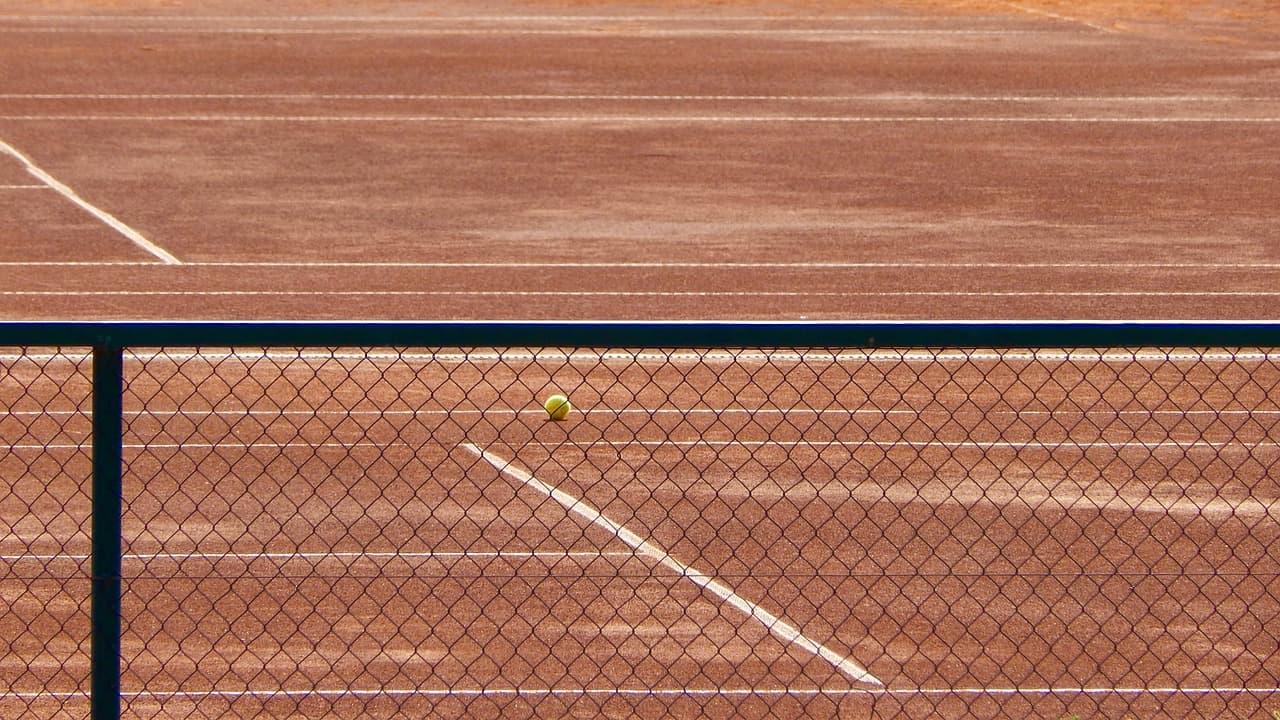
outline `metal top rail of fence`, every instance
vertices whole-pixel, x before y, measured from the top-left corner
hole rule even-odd
[[[1280,699],[1280,322],[0,322],[0,373],[0,619],[0,717],[530,717],[578,715],[796,717],[1231,717],[1272,719]],[[565,393],[574,406],[566,419],[549,418],[541,401]]]
[[[789,347],[993,347],[998,348],[1274,346],[1280,343],[1280,321],[1003,321],[755,322],[461,321],[455,322],[329,321],[40,322],[0,321],[0,345],[110,345],[139,347],[207,345],[222,346],[552,346],[688,348]]]

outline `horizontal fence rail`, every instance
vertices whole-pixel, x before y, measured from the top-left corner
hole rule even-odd
[[[1275,347],[1278,323],[1267,321],[1184,321],[905,322],[558,322],[552,321],[420,322],[376,321],[354,322],[6,322],[0,321],[0,346],[37,345],[76,346],[112,345],[120,347],[199,346],[258,347],[502,347],[675,348],[818,347],[837,348],[912,347],[1031,348],[1185,347]]]
[[[45,718],[368,717],[936,717],[1035,718],[1280,717],[1280,323],[26,323],[0,324],[0,477],[0,716]],[[572,407],[562,419],[543,407],[556,394]]]

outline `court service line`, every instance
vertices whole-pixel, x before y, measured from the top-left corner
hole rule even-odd
[[[536,94],[520,93],[498,94],[380,93],[0,93],[0,99],[59,100],[315,100],[372,101],[604,101],[809,102],[994,102],[1032,103],[1082,102],[1089,103],[1208,103],[1233,102],[1280,102],[1280,96],[1188,95],[984,95],[930,94],[765,95],[699,94]]]
[[[514,479],[560,503],[565,509],[599,527],[628,545],[638,553],[646,556],[719,598],[733,608],[759,622],[773,635],[786,644],[793,645],[830,663],[852,680],[876,688],[884,687],[883,683],[851,659],[804,635],[800,630],[741,595],[727,585],[675,559],[664,549],[604,515],[584,500],[538,479],[509,460],[470,442],[459,445],[491,465],[501,474]]]
[[[1163,290],[1131,291],[815,291],[806,290],[786,291],[660,291],[525,290],[184,290],[10,290],[0,291],[0,296],[49,297],[552,297],[682,297],[705,298],[721,297],[748,298],[755,297],[844,298],[914,297],[935,298],[972,297],[1138,297],[1147,298],[1170,297],[1280,297],[1280,290],[1181,291]]]
[[[19,184],[11,184],[9,185],[0,185],[0,190],[35,190],[37,189],[41,190],[50,189],[48,185]]]
[[[187,23],[232,22],[259,24],[266,20],[285,23],[324,23],[405,24],[420,23],[428,25],[446,23],[524,23],[547,24],[582,22],[658,22],[673,24],[691,22],[764,22],[774,24],[781,22],[855,22],[923,20],[928,18],[879,14],[851,15],[824,15],[818,18],[771,15],[707,15],[685,16],[661,15],[586,15],[570,14],[526,15],[355,16],[347,15],[284,15],[276,16],[246,15],[142,15],[38,14],[23,15],[7,14],[0,16],[0,21],[13,22],[120,22]]]
[[[1211,262],[1197,263],[1175,262],[998,262],[860,261],[781,262],[773,261],[641,261],[596,262],[582,261],[510,261],[506,262],[478,261],[389,261],[385,262],[369,261],[189,261],[182,264],[189,268],[362,268],[385,269],[620,269],[653,269],[657,268],[698,269],[714,268],[733,269],[915,269],[925,268],[950,269],[960,268],[983,269],[1091,269],[1112,270],[1155,269],[1214,270],[1219,269],[1280,270],[1280,262]],[[0,261],[0,267],[155,267],[155,263],[134,261]]]
[[[937,480],[931,485],[919,487],[912,483],[903,486],[872,477],[851,479],[852,486],[841,479],[834,483],[816,483],[805,480],[792,484],[780,484],[768,497],[810,496],[839,500],[854,499],[872,502],[887,500],[902,504],[918,502],[936,505],[985,503],[996,507],[1017,501],[1034,505],[1053,501],[1055,509],[1070,510],[1084,505],[1101,512],[1138,513],[1217,518],[1280,518],[1280,501],[1246,497],[1223,497],[1216,488],[1208,492],[1194,493],[1195,485],[1182,485],[1178,497],[1158,497],[1153,488],[1144,485],[1138,493],[1114,488],[1102,473],[1096,478],[1073,480],[1067,475],[1050,479],[1011,480],[1000,475],[984,481],[968,476],[955,480]],[[637,441],[620,444],[696,446],[699,442],[662,441],[647,443]],[[724,441],[716,445],[794,445],[790,443]],[[759,486],[748,487],[744,481],[739,481],[749,497],[757,497],[764,488]],[[1073,447],[1083,449],[1083,442],[1041,447],[1050,451]],[[1133,443],[1099,443],[1121,451]],[[523,443],[563,449],[566,444],[548,443]],[[589,441],[587,446],[616,444],[602,441]],[[1103,481],[1102,488],[1091,487],[1096,481]],[[888,444],[864,443],[882,448]],[[1280,447],[1280,443],[1268,443],[1269,447]],[[797,443],[803,445],[823,445],[819,443]]]
[[[0,27],[0,34],[129,34],[202,35],[362,36],[418,37],[465,36],[475,37],[494,36],[582,36],[612,39],[621,37],[644,38],[755,37],[802,37],[837,41],[869,37],[918,36],[991,37],[1062,35],[1062,30],[1013,28],[981,29],[912,28],[908,29],[832,28],[737,28],[695,27],[674,28],[639,27],[614,24],[600,27],[570,26],[538,29],[509,27],[474,28],[462,27],[351,27],[311,28],[276,26],[252,26],[215,28],[195,26],[48,26]]]
[[[1221,686],[1153,687],[1117,686],[1113,687],[1054,687],[876,688],[728,688],[716,687],[592,688],[500,687],[404,688],[361,689],[357,688],[265,689],[157,691],[121,691],[121,697],[133,699],[227,699],[320,698],[435,697],[606,697],[619,696],[639,698],[652,697],[799,697],[894,696],[939,696],[954,695],[977,696],[1036,695],[1040,696],[1115,695],[1126,696],[1280,694],[1280,687]],[[88,699],[88,691],[64,691],[20,692],[0,692],[0,699],[16,699],[26,701],[45,699],[61,700]]]
[[[54,178],[9,144],[0,139],[0,151],[11,156],[24,165],[27,172],[74,204],[128,239],[138,247],[157,258],[165,264],[174,265],[181,264],[179,260],[167,251],[154,244],[135,230],[108,213],[82,199],[74,190]]]
[[[344,561],[359,560],[407,560],[411,561],[434,560],[496,559],[570,559],[635,558],[637,553],[629,551],[566,551],[467,551],[451,552],[443,551],[421,552],[301,552],[283,553],[261,552],[180,552],[130,553],[120,556],[124,562],[145,562],[159,560],[182,561],[217,561],[224,560],[245,561],[264,560],[276,562],[296,560],[311,561],[336,560]],[[12,554],[0,556],[0,562],[82,562],[92,559],[89,554]]]
[[[703,415],[724,416],[744,415],[749,416],[868,416],[872,417],[901,416],[917,417],[943,415],[950,417],[980,414],[985,417],[1098,417],[1107,418],[1130,417],[1148,418],[1165,417],[1185,418],[1198,417],[1266,417],[1280,415],[1280,410],[1248,409],[1160,410],[1106,410],[1084,409],[1037,410],[1015,409],[986,409],[973,406],[957,410],[937,407],[921,409],[885,409],[858,407],[816,408],[811,407],[713,408],[707,407],[607,408],[575,407],[574,412],[581,415],[622,416],[678,416]],[[311,409],[307,410],[285,409],[264,410],[229,408],[151,408],[144,410],[123,410],[123,417],[150,417],[171,416],[188,418],[205,416],[241,418],[246,417],[374,417],[523,416],[544,417],[544,409],[492,408],[438,408],[431,409]],[[82,417],[90,420],[90,410],[10,410],[0,407],[0,417]]]
[[[1221,441],[1199,440],[1170,440],[1148,441],[1129,439],[1111,441],[1101,440],[1076,440],[1069,437],[1051,439],[982,441],[918,440],[877,440],[868,438],[852,440],[674,440],[595,440],[562,442],[537,440],[520,444],[547,448],[576,447],[580,449],[598,447],[692,447],[726,448],[730,447],[757,448],[768,447],[822,449],[837,448],[852,451],[865,447],[888,449],[903,447],[916,448],[1046,450],[1083,450],[1100,448],[1121,451],[1132,448],[1151,450],[1170,448],[1184,449],[1201,448],[1223,449],[1228,448],[1260,449],[1267,448],[1280,448],[1280,441],[1262,440],[1238,440]],[[171,447],[202,447],[198,444],[176,443]],[[359,446],[360,443],[333,443],[346,447]],[[241,447],[236,443],[216,444],[216,446]],[[160,444],[146,444],[137,447],[165,447]],[[383,444],[368,443],[379,448]],[[313,444],[298,443],[309,447]]]
[[[779,123],[830,124],[942,123],[999,124],[1270,124],[1280,123],[1280,116],[1152,116],[1148,117],[1051,115],[1039,116],[964,116],[948,115],[926,116],[882,116],[720,115],[713,116],[691,115],[397,115],[384,114],[336,115],[190,114],[68,114],[13,114],[0,116],[0,120],[17,121],[144,122],[313,123],[423,123],[534,124],[570,123],[583,124],[632,123],[637,124],[760,124]]]
[[[997,449],[1057,451],[1102,449],[1120,452],[1130,449],[1155,450],[1171,448],[1185,450],[1204,448],[1219,450],[1233,448],[1256,450],[1280,448],[1280,440],[1170,440],[1148,441],[1134,439],[1112,440],[1083,440],[1061,437],[1050,439],[977,441],[878,439],[864,438],[849,440],[639,440],[531,441],[518,444],[542,447],[611,447],[750,448],[769,447],[822,449],[841,449],[851,453],[863,448],[873,448],[881,450],[900,448]],[[380,442],[364,440],[346,441],[331,440],[311,441],[294,438],[287,440],[248,440],[153,442],[124,442],[119,447],[131,451],[180,450],[333,449],[363,449],[420,448],[431,441],[413,442],[398,440]],[[15,451],[90,450],[92,442],[87,438],[78,443],[0,443],[0,450]],[[498,439],[497,444],[508,444]]]

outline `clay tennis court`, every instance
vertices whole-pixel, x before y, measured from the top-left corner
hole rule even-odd
[[[1278,98],[1276,11],[1267,3],[1034,2],[609,2],[253,3],[222,0],[185,5],[141,2],[0,3],[4,76],[0,96],[0,196],[4,200],[3,316],[13,318],[829,318],[1274,318],[1280,274],[1276,235]],[[50,179],[122,225],[114,228],[50,187]]]
[[[126,351],[123,701],[126,717],[529,716],[1267,718],[1279,710],[1280,375],[1274,348],[917,351],[202,348]],[[1019,2],[484,2],[461,3],[0,3],[0,317],[8,319],[1195,319],[1275,320],[1279,305],[1280,23],[1267,3]],[[89,373],[87,350],[9,349],[0,381],[3,499],[0,713],[35,717],[87,717]],[[567,423],[548,423],[538,403],[551,390],[566,390],[578,407]]]

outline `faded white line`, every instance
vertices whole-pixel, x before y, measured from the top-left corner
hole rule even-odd
[[[636,534],[603,514],[584,500],[541,481],[509,460],[471,443],[462,443],[462,447],[494,467],[501,474],[517,480],[561,504],[565,509],[595,525],[630,546],[640,554],[648,557],[708,592],[722,599],[725,603],[759,622],[775,637],[827,661],[852,680],[878,688],[884,686],[882,682],[851,659],[804,635],[800,630],[741,595],[727,585],[673,558],[666,550]]]
[[[0,120],[17,121],[144,122],[221,122],[244,123],[271,122],[294,123],[433,123],[530,124],[569,123],[596,124],[619,123],[655,124],[757,124],[780,123],[825,124],[941,123],[994,124],[1221,124],[1227,123],[1266,124],[1280,123],[1280,117],[1204,116],[1103,117],[1095,116],[815,116],[780,115],[773,116],[691,115],[642,116],[638,115],[488,115],[396,115],[382,114],[346,115],[186,114],[15,114],[0,116]]]
[[[0,185],[0,190],[44,190],[51,189],[48,185],[22,184],[11,184],[9,185]]]
[[[1133,297],[1148,298],[1171,297],[1280,297],[1280,291],[1262,290],[1200,291],[988,291],[677,291],[510,290],[192,290],[93,290],[0,290],[0,296],[56,297],[331,297],[514,297],[726,297],[743,298],[758,297],[841,298],[908,297],[944,298],[955,297]]]
[[[1280,415],[1280,410],[1248,409],[1160,410],[1106,410],[1084,409],[1036,410],[1008,410],[971,408],[959,410],[936,407],[913,409],[777,407],[747,408],[674,407],[636,408],[575,408],[575,413],[610,417],[632,415],[644,416],[671,415],[677,416],[700,415],[727,416],[737,415],[760,416],[780,415],[859,416],[883,417],[896,415],[914,417],[943,415],[950,417],[980,414],[986,417],[1060,417],[1145,418],[1168,417],[1176,418],[1265,417]],[[516,416],[545,417],[544,409],[495,408],[411,409],[282,409],[264,410],[244,408],[153,408],[142,410],[125,409],[122,414],[126,417],[154,417],[168,415],[182,417],[216,416],[221,417],[355,417]],[[90,410],[6,410],[0,407],[0,417],[79,417],[90,420]]]
[[[121,697],[140,699],[193,699],[216,698],[225,699],[252,698],[256,699],[317,697],[322,698],[431,697],[529,697],[534,696],[595,697],[621,696],[637,698],[652,697],[762,697],[918,696],[1086,695],[1090,696],[1105,695],[1137,696],[1148,695],[1220,695],[1280,693],[1280,687],[1223,686],[1219,687],[1128,687],[1111,687],[880,688],[876,689],[850,688],[723,688],[717,687],[593,688],[497,687],[396,688],[363,689],[351,688],[199,690],[177,691],[121,691]],[[58,700],[89,699],[88,691],[62,691],[58,692],[0,692],[0,698],[30,701],[44,699]]]
[[[392,560],[426,561],[435,560],[496,559],[531,559],[548,560],[567,559],[632,558],[637,557],[636,553],[624,551],[564,551],[521,551],[409,552],[301,552],[283,553],[261,552],[252,553],[238,552],[178,552],[128,553],[121,556],[124,562],[144,562],[163,560],[178,562],[189,561],[221,561],[225,560],[246,561],[264,560],[274,562],[338,560],[342,561],[363,560],[387,561]],[[92,558],[87,554],[0,554],[0,562],[54,562],[65,561],[82,562]]]
[[[316,23],[411,24],[418,23],[430,25],[449,23],[523,23],[546,24],[585,22],[659,22],[664,24],[754,22],[774,24],[781,22],[811,23],[897,21],[916,21],[947,18],[876,14],[850,15],[824,15],[817,17],[773,15],[616,15],[549,14],[541,15],[415,15],[411,16],[291,15],[137,15],[35,14],[25,15],[0,15],[0,21],[17,22],[102,22],[201,23],[218,22],[260,24],[265,21],[285,23]]]
[[[625,269],[629,268],[646,269],[664,268],[689,269],[713,268],[736,269],[949,269],[961,268],[984,269],[1075,269],[1122,270],[1145,269],[1198,270],[1213,269],[1280,270],[1280,262],[1210,262],[1198,263],[1176,262],[962,262],[900,261],[817,261],[813,262],[751,261],[624,261],[608,262],[586,261],[269,261],[195,261],[182,263],[187,268],[361,268],[384,269],[448,269],[467,268],[490,269]],[[0,267],[155,267],[155,263],[132,261],[0,261]]]
[[[967,507],[982,504],[1000,507],[1019,502],[1034,509],[1046,504],[1054,511],[1068,511],[1082,506],[1099,512],[1138,513],[1161,516],[1178,515],[1216,519],[1248,517],[1280,519],[1280,500],[1243,495],[1240,490],[1224,491],[1213,485],[1179,485],[1175,491],[1144,483],[1133,489],[1125,489],[1100,471],[1096,478],[1074,478],[1065,473],[1051,478],[1038,477],[1009,479],[1000,475],[979,479],[969,476],[952,480],[933,478],[921,484],[904,476],[902,484],[883,477],[841,478],[835,482],[813,483],[802,479],[797,483],[774,482],[766,475],[765,482],[751,486],[745,480],[738,484],[750,497],[803,499],[820,498],[834,502],[853,500],[872,502],[886,500],[903,507],[920,502],[938,507],[959,505]],[[825,443],[762,442],[757,444],[734,441],[719,443],[704,441],[683,442],[671,441],[613,443],[602,441],[589,441],[585,443],[531,443],[554,448],[559,452],[583,446],[672,445],[684,447],[701,444],[723,446],[743,445],[820,446]],[[848,443],[851,452],[860,445],[873,445],[884,449],[894,443]],[[1066,448],[1083,448],[1083,442],[1042,448],[1051,451]],[[1099,443],[1093,445],[1112,447],[1119,452],[1130,445]],[[713,480],[708,483],[723,492],[722,486]],[[650,486],[641,484],[646,493],[653,491]],[[900,443],[921,446],[931,443]],[[988,443],[970,443],[977,448]],[[1273,442],[1266,445],[1273,448],[1280,445]]]
[[[166,264],[175,265],[181,264],[179,260],[167,251],[154,244],[135,230],[108,213],[82,199],[71,188],[60,182],[34,164],[31,160],[10,145],[0,139],[0,151],[12,156],[25,166],[27,172],[74,204],[128,239],[140,248],[154,256]]]
[[[414,101],[609,101],[802,102],[978,102],[1045,103],[1068,102],[1093,103],[1183,103],[1260,102],[1280,102],[1280,96],[1188,95],[1105,95],[1095,96],[1073,95],[963,95],[939,94],[771,95],[633,94],[499,94],[375,93],[0,93],[0,99],[129,101],[134,100],[291,100],[386,101],[391,102]]]
[[[1280,687],[1255,687],[1239,686],[1201,687],[1153,686],[1149,687],[1133,686],[1111,687],[1036,687],[950,688],[905,688],[884,690],[882,694],[899,696],[988,695],[1086,695],[1091,696],[1116,694],[1130,696],[1153,695],[1217,695],[1255,693],[1267,694],[1280,692]]]
[[[594,440],[565,442],[545,441],[532,441],[523,444],[544,447],[642,447],[721,448],[734,447],[751,448],[770,447],[814,449],[818,450],[836,448],[851,451],[867,447],[890,449],[902,447],[920,448],[1044,450],[1083,450],[1099,448],[1117,451],[1136,448],[1145,450],[1207,448],[1217,449],[1232,448],[1255,449],[1280,447],[1280,441],[1260,440],[1255,441],[1235,440],[1226,441],[1180,440],[1145,441],[1133,439],[1126,440],[1098,441],[1075,440],[1069,437],[1015,441],[879,440],[867,438],[852,440],[709,440],[705,439],[689,440]],[[159,444],[137,447],[160,447]],[[185,444],[176,444],[172,447],[179,447]]]
[[[1102,32],[1113,33],[1117,32],[1114,28],[1097,24],[1083,19],[1062,14],[1039,8],[1026,6],[1012,0],[1000,0],[1003,5],[1024,13],[1050,18],[1077,25],[1085,26]]]
[[[725,28],[703,27],[670,28],[644,27],[616,24],[596,27],[524,28],[411,27],[348,27],[316,28],[256,26],[214,28],[198,26],[183,27],[135,26],[56,26],[0,27],[1,34],[100,34],[233,35],[333,36],[579,36],[607,38],[629,37],[642,38],[689,38],[733,36],[796,37],[829,40],[859,39],[869,37],[920,36],[993,37],[1046,35],[1061,35],[1062,31],[1039,29],[953,29],[779,28]]]
[[[865,448],[888,449],[902,448],[997,449],[1054,451],[1103,449],[1120,452],[1130,449],[1152,450],[1171,449],[1188,450],[1197,448],[1258,450],[1280,447],[1280,441],[1264,440],[1231,440],[1227,441],[1183,440],[1144,441],[1140,440],[1076,440],[1068,437],[1013,441],[881,440],[866,438],[850,440],[672,440],[593,440],[565,442],[531,441],[524,444],[547,447],[571,446],[716,448],[727,447],[757,448],[762,447],[857,450]],[[385,449],[395,447],[421,447],[428,442],[386,441],[312,441],[292,439],[279,441],[262,440],[236,441],[125,442],[119,446],[125,450],[196,450],[232,449],[239,450],[272,449]],[[92,448],[88,437],[79,443],[36,443],[0,444],[0,450],[15,451],[85,450]],[[854,427],[857,432],[865,432],[862,427]]]

